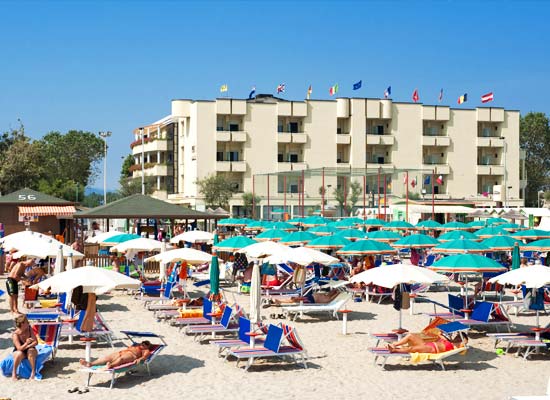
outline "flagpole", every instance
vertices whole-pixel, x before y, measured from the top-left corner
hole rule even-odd
[[[436,171],[432,170],[432,178],[431,182],[432,188],[432,220],[435,221],[435,199],[434,188],[435,172]]]
[[[378,182],[377,186],[378,204],[378,214],[377,218],[379,218],[379,220],[381,216],[380,209],[380,199],[381,201],[380,194],[380,166],[378,169],[377,182]]]
[[[267,178],[267,219],[269,222],[270,218],[269,218],[270,216],[270,176],[268,173]]]
[[[255,175],[252,175],[252,195],[253,193],[252,202],[252,219],[255,219],[255,182]]]
[[[322,198],[321,210],[321,214],[324,218],[324,212],[325,194],[325,169],[323,166],[322,171],[322,188],[321,192]]]
[[[409,192],[409,174],[407,170],[406,173],[406,222],[408,222],[408,210]]]
[[[365,222],[366,210],[366,177],[364,174],[363,179],[363,222]]]
[[[384,221],[387,221],[386,213],[387,211],[387,179],[386,181],[387,176],[388,175],[384,174]]]
[[[287,199],[286,192],[286,175],[284,175],[283,180],[283,186],[284,186],[283,190],[284,196],[284,205],[283,210],[284,208],[284,212],[286,215],[286,197]],[[284,217],[284,214],[283,215]]]

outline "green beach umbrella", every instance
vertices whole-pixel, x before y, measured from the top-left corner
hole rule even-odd
[[[277,229],[287,231],[293,231],[297,230],[296,226],[293,225],[287,222],[283,222],[279,221],[274,223],[273,224],[271,228],[273,229]]]
[[[246,230],[264,230],[266,226],[266,222],[264,221],[253,221],[249,223],[243,228]]]
[[[334,223],[333,226],[340,229],[345,229],[352,228],[363,223],[363,220],[355,217],[351,217],[353,218],[348,218],[342,219]]]
[[[500,228],[507,231],[517,231],[525,228],[524,226],[514,223],[509,222],[504,224],[499,225],[499,229]]]
[[[218,244],[219,242],[219,236],[217,232],[217,230],[216,230],[214,235],[213,236],[213,244],[214,246]]]
[[[513,248],[512,255],[512,263],[511,268],[512,270],[520,268],[521,261],[520,258],[520,250],[519,243],[516,242]]]
[[[522,244],[521,245],[521,250],[546,252],[550,251],[550,239],[540,239],[542,240],[537,240],[530,243],[526,245]]]
[[[235,251],[252,244],[256,243],[256,241],[245,236],[235,236],[228,239],[222,241],[213,247],[219,251],[227,251],[231,252]]]
[[[376,218],[370,218],[372,219],[367,219],[360,224],[371,227],[381,227],[386,225],[386,222],[380,219]]]
[[[421,230],[440,230],[441,226],[443,225],[438,222],[430,219],[428,220],[421,221],[415,225],[416,229]]]
[[[390,230],[414,230],[415,228],[413,225],[405,221],[392,221],[388,223],[381,227],[381,229]]]
[[[220,272],[218,258],[215,250],[210,265],[209,273],[210,283],[210,298],[216,299],[219,295],[219,282],[220,284],[219,278]]]
[[[479,229],[483,228],[487,226],[486,222],[481,220],[476,220],[468,223],[467,224],[470,228],[471,229]]]
[[[306,226],[314,226],[325,225],[332,221],[320,216],[311,216],[306,218],[303,221],[303,225]]]
[[[337,236],[343,237],[349,240],[354,240],[363,239],[367,236],[366,235],[362,230],[356,229],[343,229],[345,230],[341,230],[334,234]]]
[[[466,231],[462,231],[456,230],[458,231],[451,231],[441,235],[437,238],[440,242],[444,242],[453,240],[462,239],[477,240],[481,240],[476,235],[470,232]]]
[[[235,220],[235,218],[226,218],[218,221],[218,225],[223,226],[231,226],[234,224]]]
[[[513,249],[514,244],[518,242],[518,239],[513,238],[509,236],[500,235],[498,236],[494,236],[486,239],[481,242],[482,245],[494,251],[507,251]]]
[[[498,225],[506,223],[508,223],[509,222],[505,219],[498,217],[493,217],[488,219],[487,220],[487,225]]]
[[[104,241],[99,244],[106,245],[113,245],[125,242],[131,240],[141,238],[141,236],[136,234],[117,234],[119,235],[112,236],[108,238]]]
[[[308,242],[314,239],[318,238],[318,236],[312,233],[305,231],[298,231],[289,234],[281,239],[278,243],[289,245],[300,245]]]
[[[314,227],[309,229],[306,231],[316,235],[321,236],[331,235],[337,232],[339,230],[338,229],[331,226],[316,226]]]
[[[352,243],[337,251],[338,254],[347,255],[356,255],[379,254],[389,254],[398,252],[393,248],[385,242],[381,242],[372,240],[359,240]]]
[[[473,254],[458,254],[444,257],[432,264],[429,269],[440,272],[455,273],[471,273],[494,272],[504,271],[507,269],[496,261],[490,258],[481,255]]]
[[[305,218],[300,217],[296,217],[288,220],[287,223],[295,225],[302,225]]]
[[[471,227],[464,223],[456,221],[452,221],[442,225],[440,229],[443,230],[447,231],[456,230],[466,230],[471,229]]]
[[[430,248],[439,245],[440,243],[438,240],[430,236],[422,234],[413,234],[415,235],[410,235],[403,238],[392,244],[393,247],[400,248]]]
[[[482,238],[486,238],[499,235],[506,235],[509,233],[508,232],[496,226],[489,226],[478,230],[474,232],[478,237]]]
[[[458,239],[445,242],[433,248],[432,251],[435,253],[445,253],[449,254],[464,253],[478,253],[489,252],[490,249],[477,242],[467,239]]]
[[[317,249],[338,249],[343,247],[353,242],[342,237],[336,236],[323,236],[312,240],[304,246]]]
[[[278,229],[271,229],[263,232],[259,234],[255,237],[256,240],[263,241],[269,240],[273,241],[277,241],[288,235],[288,232]]]
[[[532,239],[534,240],[550,238],[550,232],[542,230],[536,229],[526,229],[528,230],[524,230],[516,232],[510,235],[513,236],[511,237],[522,239]]]
[[[403,236],[396,232],[391,231],[379,230],[380,231],[375,231],[367,233],[366,235],[368,239],[384,242],[392,242],[400,240]]]

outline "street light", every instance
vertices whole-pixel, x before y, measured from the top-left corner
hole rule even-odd
[[[107,191],[106,186],[107,186],[106,182],[107,178],[106,179],[107,163],[107,138],[111,136],[111,131],[107,131],[103,132],[99,132],[99,136],[104,140],[104,168],[103,172],[104,178],[104,185],[103,189],[104,195],[104,205],[107,204]]]
[[[144,130],[143,128],[139,128],[140,133],[141,147],[141,194],[145,196],[145,188],[144,169],[144,138],[143,134]]]

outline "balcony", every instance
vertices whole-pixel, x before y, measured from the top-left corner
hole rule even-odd
[[[429,170],[433,170],[435,174],[442,174],[446,175],[450,174],[450,166],[442,161],[439,162],[428,163],[424,162],[422,165],[422,169]]]
[[[502,165],[478,165],[477,168],[477,174],[480,175],[504,175],[504,166]]]
[[[133,155],[140,154],[143,152],[148,153],[146,152],[168,151],[168,141],[164,139],[150,138],[146,138],[145,143],[142,150],[141,140],[136,141],[131,144],[132,152]]]
[[[422,145],[425,146],[449,146],[450,144],[450,138],[447,136],[422,136]]]
[[[367,139],[366,144],[369,145],[393,145],[395,141],[395,139],[393,135],[385,135],[371,134],[367,134]]]
[[[303,144],[307,142],[307,137],[305,133],[292,133],[292,143],[298,143]]]
[[[380,168],[384,171],[389,171],[394,169],[394,167],[391,161],[386,159],[384,163],[373,162],[371,159],[367,159],[367,169],[374,169],[378,170]]]
[[[336,139],[337,137],[336,143],[339,144],[344,144],[349,145],[351,142],[351,136],[348,134],[337,134]]]
[[[478,129],[478,137],[483,138],[499,138],[500,136],[498,127],[483,127]]]
[[[232,131],[231,134],[231,140],[234,142],[246,142],[247,138],[247,133],[244,131]]]
[[[231,164],[231,171],[236,172],[246,172],[247,168],[247,166],[245,161],[232,161]]]
[[[504,147],[504,139],[499,137],[478,137],[477,140],[477,146],[480,147]]]
[[[280,143],[291,143],[292,139],[292,134],[279,132],[277,135],[277,142]]]
[[[307,169],[307,164],[304,162],[278,162],[278,172],[283,172],[296,171],[303,170]]]
[[[216,171],[221,172],[230,172],[231,170],[231,162],[229,161],[217,161],[216,164]]]
[[[216,134],[216,140],[219,142],[230,142],[231,140],[231,133],[228,131],[217,131]]]

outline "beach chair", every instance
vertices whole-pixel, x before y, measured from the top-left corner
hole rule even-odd
[[[464,310],[464,298],[456,295],[448,294],[448,306],[435,301],[429,300],[434,306],[434,313],[424,313],[430,317],[430,319],[438,317],[446,319],[453,320],[459,318],[464,317],[464,313],[460,310]],[[439,306],[448,310],[449,311],[443,312],[436,312],[436,306]]]
[[[85,314],[84,309],[74,316],[79,318],[75,320],[62,321],[66,322],[61,329],[61,338],[69,337],[82,336],[93,337],[99,341],[105,341],[113,348],[113,340],[115,340],[115,336],[114,331],[111,330],[102,316],[99,311],[96,311],[94,318],[94,324],[92,332],[82,332],[81,327]]]
[[[441,353],[391,353],[387,347],[374,347],[367,350],[374,355],[374,364],[379,366],[384,369],[389,358],[400,359],[404,359],[414,364],[427,361],[430,361],[440,366],[442,370],[445,370],[444,361],[448,358],[455,355],[460,354],[464,355],[469,347],[465,346],[466,347],[460,347]],[[468,326],[455,322],[439,325],[436,327],[448,334],[457,333],[461,334],[469,329]],[[382,359],[382,363],[377,364],[378,359]]]
[[[138,344],[141,340],[146,339],[152,342],[151,354],[143,363],[147,371],[147,375],[151,375],[150,365],[159,354],[167,345],[163,337],[154,333],[150,332],[126,331],[120,331],[131,341],[132,345]],[[117,375],[128,373],[137,369],[140,364],[138,364],[134,361],[114,368],[106,369],[105,366],[99,366],[87,368],[82,368],[80,371],[87,374],[86,387],[90,386],[91,377],[95,374],[105,374],[111,376],[110,389],[113,388]]]
[[[224,352],[230,349],[237,349],[243,347],[249,347],[251,343],[251,338],[249,333],[253,331],[253,326],[248,318],[241,316],[239,319],[238,337],[234,339],[224,339],[211,341],[210,343],[218,347],[218,355],[222,356]],[[259,323],[255,328],[261,333],[267,334],[268,326]],[[255,344],[259,345],[263,345],[265,339],[257,337],[255,339]],[[227,352],[225,359],[229,354]]]
[[[301,361],[304,368],[307,368],[306,353],[295,329],[287,326],[278,327],[274,325],[269,325],[265,341],[263,346],[251,348],[246,348],[230,349],[228,353],[237,359],[237,368],[241,360],[247,360],[247,364],[244,370],[248,371],[256,358],[279,358],[284,359],[288,358],[295,362]],[[283,337],[289,345],[282,345]]]
[[[377,304],[380,304],[384,299],[389,298],[392,296],[392,289],[384,288],[380,286],[374,285],[368,285],[365,290],[364,295],[365,293],[365,299],[367,302],[377,297],[378,299]]]
[[[482,326],[486,327],[493,326],[498,330],[499,327],[505,325],[510,332],[510,325],[512,324],[509,317],[506,313],[503,307],[499,306],[497,303],[483,302],[476,302],[473,308],[470,318],[466,319],[457,319],[457,321],[470,327],[474,326],[478,327]]]
[[[182,317],[176,318],[170,323],[174,326],[178,326],[180,330],[184,327],[195,324],[206,324],[211,323],[212,319],[213,307],[213,302],[205,297],[203,299],[202,316],[196,317],[184,318]]]
[[[240,308],[234,313],[234,308],[229,306],[225,306],[219,323],[203,324],[196,324],[188,325],[185,329],[185,333],[188,335],[194,335],[194,341],[201,341],[205,339],[207,335],[212,334],[213,338],[218,333],[234,333],[239,331],[238,318],[243,314],[243,310]]]
[[[50,360],[51,358],[52,362],[55,358],[59,343],[60,335],[62,324],[61,322],[40,322],[31,324],[32,329],[34,333],[37,338],[39,344],[50,346],[52,349]]]
[[[292,319],[295,320],[297,316],[306,313],[320,313],[327,312],[331,315],[338,319],[338,311],[343,308],[346,303],[352,298],[352,294],[345,292],[340,292],[331,302],[324,304],[320,304],[312,303],[314,304],[292,305],[286,305],[282,306],[283,314],[288,318],[294,315]]]

